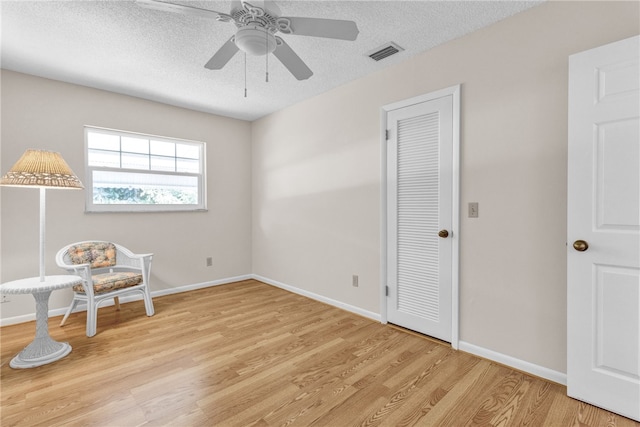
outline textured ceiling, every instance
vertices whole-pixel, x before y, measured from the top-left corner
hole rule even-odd
[[[276,1],[281,16],[354,20],[360,31],[356,42],[291,35],[280,35],[315,73],[309,80],[298,81],[271,54],[268,58],[269,82],[265,82],[266,57],[247,57],[247,98],[244,97],[245,77],[244,55],[239,53],[220,71],[206,70],[203,65],[234,34],[236,27],[232,24],[141,7],[133,1],[120,0],[100,1],[1,1],[1,67],[6,69],[125,94],[206,112],[247,120],[253,120],[404,60],[419,53],[537,5],[540,1]],[[390,41],[395,42],[406,50],[379,62],[369,59],[367,53]],[[228,13],[233,6],[231,1],[175,1],[173,2]],[[263,1],[257,0],[251,4],[261,5]]]

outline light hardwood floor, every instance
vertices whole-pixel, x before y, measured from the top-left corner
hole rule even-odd
[[[142,301],[123,304],[119,313],[112,307],[100,308],[97,336],[85,337],[85,312],[73,314],[62,329],[58,325],[60,317],[50,319],[50,333],[56,340],[69,342],[74,349],[66,358],[51,364],[28,370],[11,370],[9,360],[33,339],[35,322],[0,328],[1,350],[0,360],[1,426],[129,426],[150,425],[207,426],[640,426],[633,421],[568,398],[564,387],[458,351],[436,341],[392,327],[350,313],[252,280],[154,299],[156,316],[146,317]]]

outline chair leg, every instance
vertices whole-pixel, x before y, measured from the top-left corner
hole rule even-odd
[[[155,312],[151,296],[148,287],[143,291],[143,296],[145,304],[146,313],[149,317],[153,316]]]
[[[71,303],[62,320],[61,321],[60,326],[63,326],[69,316],[78,304],[78,300],[77,300],[74,298]]]
[[[97,324],[97,312],[98,308],[96,303],[93,301],[89,301],[87,308],[87,317],[86,334],[89,338],[96,334]]]
[[[120,308],[119,297],[115,296],[117,297],[114,297],[114,303],[117,311],[120,311]]]

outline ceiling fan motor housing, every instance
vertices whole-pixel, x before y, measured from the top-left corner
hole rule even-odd
[[[259,56],[265,55],[273,52],[276,48],[276,39],[274,35],[264,27],[258,26],[246,26],[238,29],[235,38],[235,43],[239,49],[250,55]]]

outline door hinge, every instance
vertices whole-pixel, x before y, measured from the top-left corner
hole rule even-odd
[[[388,296],[389,296],[389,287],[387,286],[385,286],[385,295]]]
[[[385,137],[387,141],[390,139],[390,130],[386,129],[388,130],[385,130]]]

